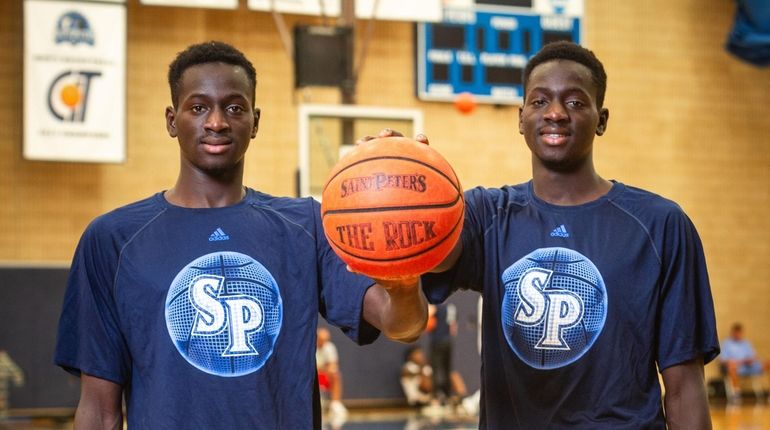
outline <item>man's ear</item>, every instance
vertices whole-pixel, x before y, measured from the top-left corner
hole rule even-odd
[[[165,110],[166,124],[167,131],[172,138],[177,138],[177,133],[175,121],[175,111],[172,106],[168,106]]]
[[[519,133],[523,135],[522,122],[522,114],[523,108],[521,107],[519,107],[518,112],[518,119],[519,117],[518,125]]]
[[[254,111],[254,124],[253,129],[251,134],[251,138],[255,138],[257,134],[259,126],[259,122],[261,115],[261,109],[255,106]]]
[[[607,108],[602,108],[599,113],[599,121],[596,128],[596,135],[601,136],[606,132],[609,116],[609,112]]]

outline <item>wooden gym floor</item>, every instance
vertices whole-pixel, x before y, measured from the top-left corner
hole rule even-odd
[[[421,414],[412,410],[394,409],[372,410],[363,410],[351,409],[348,418],[343,422],[331,423],[327,421],[324,425],[324,430],[467,430],[476,429],[478,422],[476,418],[461,414]],[[741,405],[735,406],[727,406],[722,403],[715,403],[711,405],[711,413],[714,430],[757,430],[770,429],[770,404],[754,404],[750,400]],[[19,417],[12,417],[4,423],[0,422],[0,429],[19,430],[72,430],[72,424],[70,420],[38,419],[27,419]]]

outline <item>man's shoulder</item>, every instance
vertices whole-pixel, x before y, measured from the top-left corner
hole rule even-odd
[[[727,338],[722,340],[722,344],[726,346],[730,346],[738,348],[742,347],[751,346],[751,343],[747,340],[746,339],[736,340],[731,338]]]
[[[655,224],[664,225],[676,224],[680,225],[684,225],[689,223],[687,215],[683,209],[679,204],[672,200],[654,192],[637,187],[619,184],[622,188],[621,192],[615,194],[609,199],[615,206],[638,221],[645,225]]]
[[[619,184],[623,190],[611,199],[617,204],[625,205],[631,208],[644,208],[662,213],[669,212],[682,212],[682,208],[674,201],[661,195],[651,191],[637,187],[624,184]]]
[[[725,338],[720,343],[721,352],[719,357],[723,361],[730,360],[739,358],[743,356],[748,352],[753,351],[753,348],[748,340],[737,340],[730,338]]]
[[[160,196],[160,192],[151,196],[116,208],[98,216],[90,223],[86,230],[87,232],[98,233],[116,232],[134,230],[145,224],[164,211],[165,207]]]
[[[320,224],[320,220],[321,212],[320,203],[311,197],[285,197],[275,196],[253,190],[249,190],[249,202],[253,208],[266,214],[278,222],[303,229],[311,236],[315,236],[314,232]]]
[[[249,203],[258,208],[263,208],[286,214],[305,215],[313,212],[311,211],[317,209],[321,206],[319,202],[310,197],[298,197],[276,196],[252,189],[248,189],[248,195]]]
[[[519,183],[520,184],[511,185],[507,184],[496,187],[477,186],[473,188],[466,190],[466,193],[480,194],[492,196],[506,195],[513,195],[517,196],[522,195],[528,195],[530,183],[529,182]]]
[[[493,206],[497,208],[522,207],[528,205],[530,198],[529,183],[523,183],[515,185],[505,185],[498,187],[491,188],[480,186],[467,190],[465,194],[467,202],[472,205],[485,204]]]

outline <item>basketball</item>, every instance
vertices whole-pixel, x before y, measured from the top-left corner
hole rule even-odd
[[[420,275],[434,268],[449,254],[459,237],[464,219],[464,202],[462,188],[456,175],[446,160],[428,145],[403,137],[386,137],[372,140],[358,145],[341,159],[333,169],[323,189],[321,210],[324,232],[332,248],[353,270],[374,278],[391,279]]]
[[[468,92],[462,92],[455,97],[454,103],[457,110],[463,114],[470,114],[475,110],[476,106],[476,102],[475,98],[473,94]]]

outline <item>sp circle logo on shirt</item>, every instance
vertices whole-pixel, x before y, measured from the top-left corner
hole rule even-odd
[[[605,323],[607,311],[607,294],[603,279],[597,268],[588,258],[573,250],[556,247],[535,250],[506,269],[502,275],[505,291],[502,307],[502,327],[509,346],[520,359],[533,368],[542,369],[553,369],[565,366],[579,359],[589,350],[599,335]]]
[[[276,281],[265,267],[247,255],[234,252],[218,252],[205,255],[191,262],[178,273],[168,291],[165,307],[166,322],[169,334],[178,351],[190,364],[207,373],[227,377],[241,376],[254,372],[263,366],[272,353],[281,328],[283,312],[282,302]]]

